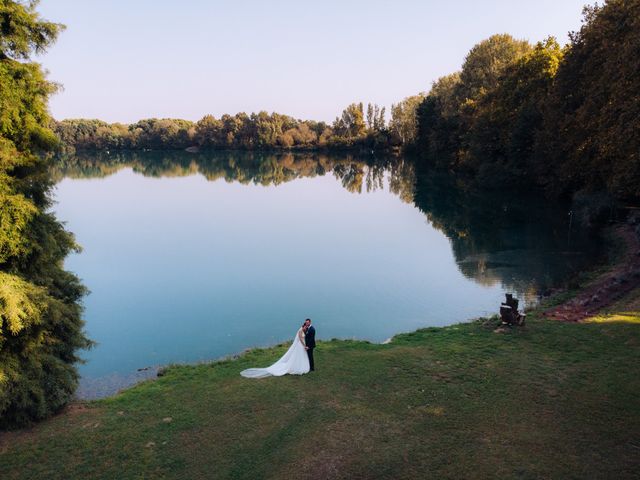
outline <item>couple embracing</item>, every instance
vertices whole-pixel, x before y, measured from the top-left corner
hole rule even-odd
[[[277,362],[266,368],[252,368],[241,371],[241,375],[248,378],[262,378],[270,376],[281,376],[287,374],[294,374],[299,375],[314,371],[314,360],[313,353],[315,346],[315,329],[312,325],[311,319],[307,319],[298,330],[289,349]]]

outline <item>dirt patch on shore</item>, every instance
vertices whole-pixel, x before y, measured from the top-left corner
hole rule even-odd
[[[577,295],[568,301],[544,312],[545,316],[552,319],[571,322],[578,322],[593,316],[604,309],[611,306],[631,291],[640,287],[640,237],[636,232],[635,226],[631,224],[624,224],[613,227],[613,234],[623,242],[624,252],[621,260],[605,273],[601,275],[592,282]]]

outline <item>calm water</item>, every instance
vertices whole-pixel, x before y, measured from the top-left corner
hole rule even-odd
[[[207,360],[290,339],[304,318],[312,317],[320,339],[355,338],[381,342],[397,333],[428,326],[448,325],[476,316],[496,313],[506,290],[533,302],[539,293],[568,278],[593,254],[595,246],[580,231],[569,232],[566,209],[469,193],[440,178],[418,176],[409,162],[315,156],[229,154],[147,153],[134,155],[80,156],[66,159],[57,172],[56,213],[75,234],[84,251],[67,259],[67,268],[77,273],[92,292],[85,300],[86,331],[99,345],[84,355],[80,396],[105,395],[147,373],[137,370],[170,363]]]

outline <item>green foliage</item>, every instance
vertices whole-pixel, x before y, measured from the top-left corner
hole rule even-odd
[[[564,51],[552,37],[532,48],[525,42],[515,40],[507,35],[497,35],[475,46],[468,55],[460,73],[438,80],[418,108],[417,142],[425,163],[472,177],[483,186],[504,188],[541,186],[554,196],[603,191],[617,198],[640,199],[640,129],[638,125],[640,106],[637,95],[640,83],[640,0],[608,0],[603,7],[586,7],[584,24],[579,32],[572,34],[570,44]]]
[[[337,118],[336,119],[333,125],[333,130],[337,136],[349,139],[363,137],[366,131],[366,126],[364,118],[363,103],[353,103],[343,110],[341,117]]]
[[[56,90],[56,86],[47,81],[39,65],[35,63],[22,63],[9,59],[2,59],[0,63],[0,82],[3,86],[0,98],[0,137],[11,141],[20,152],[27,150],[35,151],[49,149],[56,143],[56,139],[52,132],[47,127],[49,119],[47,108],[47,97]]]
[[[471,169],[469,150],[469,136],[479,109],[479,104],[495,86],[508,67],[531,49],[527,42],[518,40],[506,34],[492,36],[474,46],[465,59],[461,72],[443,77],[434,83],[429,93],[418,109],[418,119],[419,145],[431,163],[438,166],[459,168],[465,170]]]
[[[416,142],[418,120],[417,122],[417,109],[424,99],[424,95],[421,94],[413,96],[407,97],[400,102],[391,106],[391,120],[389,126],[389,130],[395,143],[402,145],[412,145]]]
[[[538,166],[544,186],[556,193],[565,193],[583,189],[590,191],[605,190],[617,198],[632,199],[640,197],[640,73],[640,0],[608,0],[603,7],[585,8],[585,21],[580,31],[572,35],[570,47],[558,70],[545,113],[545,124],[537,145],[539,151]]]
[[[369,103],[367,106],[367,110],[366,127],[368,133],[374,133],[383,131],[385,128],[385,115],[386,111],[385,107],[380,107],[376,104]]]
[[[20,166],[24,159],[15,148],[12,142],[0,137],[0,265],[13,257],[23,256],[28,252],[29,246],[24,232],[38,211],[37,207],[22,193],[16,191],[16,185],[19,181],[9,173]]]
[[[43,291],[37,287],[25,281],[14,275],[0,273],[0,319],[2,319],[2,324],[0,324],[0,346],[2,346],[8,337],[17,335],[26,328],[36,324],[40,323],[41,311],[44,305],[40,298],[36,299],[38,297],[42,297]],[[6,378],[6,375],[0,374],[0,378]]]
[[[424,99],[417,109],[417,144],[423,155],[430,163],[439,167],[448,167],[455,163],[455,154],[459,146],[459,104],[457,93],[460,83],[460,74],[457,72],[436,80],[429,93]]]
[[[0,61],[9,58],[28,60],[32,51],[43,53],[49,45],[55,41],[59,32],[65,28],[64,25],[43,21],[35,10],[40,0],[30,0],[26,3],[9,0],[0,0]]]
[[[243,112],[232,115],[225,114],[219,120],[212,115],[206,115],[196,123],[179,119],[145,119],[130,125],[110,124],[99,120],[75,119],[52,122],[52,127],[60,139],[63,149],[70,150],[178,150],[194,147],[206,149],[255,150],[288,149],[358,149],[362,148],[385,149],[389,147],[385,126],[385,108],[370,104],[370,118],[366,124],[363,115],[362,104],[352,104],[346,108],[339,120],[331,127],[324,122],[297,119],[274,112],[270,114],[264,111],[248,115]]]
[[[480,100],[467,137],[470,158],[469,163],[475,162],[472,167],[479,173],[479,179],[482,184],[498,187],[506,182],[515,183],[524,183],[530,179],[534,173],[532,169],[534,150],[535,133],[541,129],[543,124],[543,110],[556,73],[563,56],[562,50],[554,38],[550,38],[537,44],[532,50],[506,67],[495,87],[487,92]]]
[[[56,144],[56,137],[48,127],[47,99],[57,88],[48,81],[37,63],[23,63],[15,59],[27,60],[31,51],[41,52],[54,40],[61,26],[40,20],[34,9],[37,2],[29,2],[26,6],[19,2],[3,0],[0,6],[0,169],[0,382],[0,427],[20,425],[43,418],[62,407],[72,396],[77,383],[77,374],[74,364],[79,361],[77,350],[91,346],[82,331],[81,308],[79,302],[85,290],[75,276],[63,270],[63,260],[69,252],[77,248],[73,238],[52,215],[45,212],[50,203],[49,192],[51,181],[44,153]]]
[[[528,52],[531,48],[527,41],[517,40],[507,34],[498,34],[492,36],[473,47],[465,58],[460,75],[461,80],[457,94],[462,102],[476,101],[485,93],[494,86],[506,68],[513,62]]]

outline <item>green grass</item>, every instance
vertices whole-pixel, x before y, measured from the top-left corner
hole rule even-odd
[[[535,312],[529,316],[525,328],[494,334],[495,322],[481,321],[399,335],[387,346],[351,341],[323,342],[316,351],[317,373],[251,381],[238,376],[243,368],[268,365],[282,354],[285,347],[251,351],[236,360],[203,365],[171,367],[162,377],[105,400],[81,404],[29,430],[4,434],[0,439],[0,479],[119,479],[178,478],[183,479],[356,478],[477,478],[556,479],[639,478],[640,459],[640,314],[632,312],[605,322],[569,324],[539,319]]]

